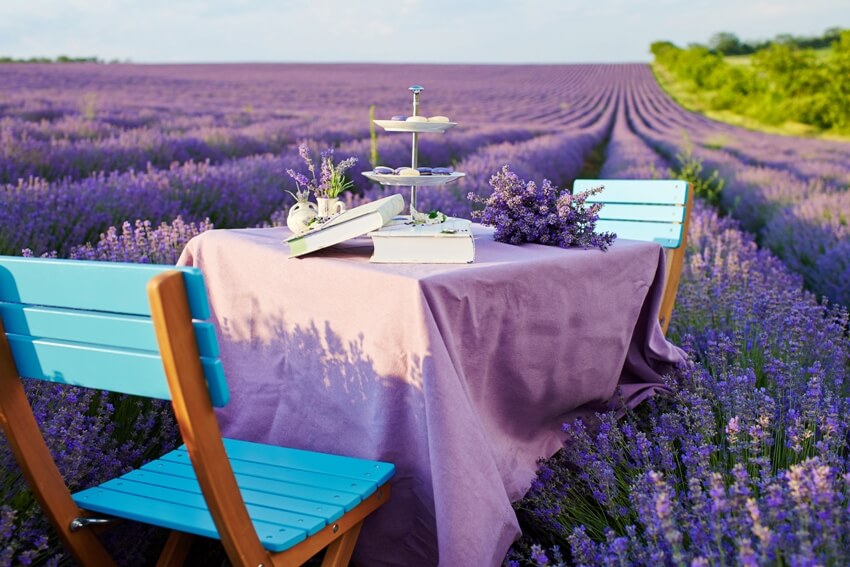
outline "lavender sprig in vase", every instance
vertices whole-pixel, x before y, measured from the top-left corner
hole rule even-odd
[[[335,164],[333,160],[334,152],[331,147],[320,153],[320,171],[317,177],[315,164],[306,145],[302,144],[299,148],[299,154],[304,161],[311,176],[309,177],[290,169],[286,172],[295,180],[298,187],[304,186],[307,192],[311,192],[315,195],[317,202],[317,213],[316,218],[322,221],[326,220],[345,211],[345,205],[339,199],[339,195],[353,186],[353,181],[345,178],[345,172],[357,162],[357,158],[350,157]]]

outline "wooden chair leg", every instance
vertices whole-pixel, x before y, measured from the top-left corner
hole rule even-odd
[[[194,537],[192,534],[178,531],[171,531],[168,539],[161,553],[157,563],[157,567],[175,567],[182,566],[190,550]]]
[[[343,535],[328,546],[322,563],[322,567],[346,567],[348,566],[356,544],[363,522],[361,521],[354,526]]]

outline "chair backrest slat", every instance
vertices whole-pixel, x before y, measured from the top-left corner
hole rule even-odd
[[[171,399],[161,357],[158,351],[99,347],[88,344],[36,338],[7,333],[7,338],[19,373],[22,377],[167,400]],[[210,392],[211,403],[216,407],[223,407],[228,402],[228,393],[222,364],[218,358],[201,357],[201,362]]]
[[[602,186],[604,186],[604,192],[589,197],[588,202],[659,204],[685,205],[688,189],[688,183],[681,180],[654,180],[610,179],[599,180],[595,179],[576,179],[573,185],[574,192],[579,192]]]
[[[172,266],[7,257],[0,257],[0,313],[19,375],[25,377],[163,399],[171,399],[147,299],[147,283],[156,275],[176,270],[181,272],[193,318],[207,319],[210,315],[202,274],[196,268],[176,268]],[[229,397],[213,325],[205,321],[192,321],[193,328],[212,404],[218,407],[225,406]]]
[[[6,333],[19,374],[23,377],[162,399],[171,399],[161,360],[157,352],[136,350],[100,348],[81,343],[73,343],[15,335]]]
[[[615,232],[619,238],[655,242],[666,248],[675,248],[679,246],[681,235],[681,224],[669,223],[646,223],[634,221],[625,221],[600,219],[596,225],[596,231]]]
[[[155,351],[158,347],[152,321],[149,317],[85,311],[0,302],[0,311],[6,332],[35,337],[96,344],[106,347],[115,347]],[[193,321],[200,355],[206,357],[217,357],[220,355],[213,324],[202,321]]]
[[[684,206],[670,205],[649,205],[639,204],[605,203],[604,207],[599,211],[599,219],[653,222],[680,223],[684,222],[685,210]]]
[[[4,257],[0,274],[0,300],[10,302],[139,315],[150,315],[150,307],[147,301],[146,286],[152,277],[169,269],[182,271],[193,319],[209,320],[210,312],[201,271],[170,266],[90,261],[73,261],[39,258]]]
[[[588,197],[587,203],[604,203],[599,215],[597,230],[614,232],[621,238],[656,242],[666,248],[678,248],[682,243],[688,193],[688,183],[680,180],[602,180],[576,179],[573,188],[574,193],[602,186],[604,191]]]

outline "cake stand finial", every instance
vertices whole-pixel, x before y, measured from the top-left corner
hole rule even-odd
[[[409,87],[409,89],[413,94],[413,116],[418,115],[419,99],[419,94],[425,89],[420,85],[414,85]]]

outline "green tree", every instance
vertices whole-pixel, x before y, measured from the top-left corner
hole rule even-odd
[[[767,92],[774,93],[781,97],[796,96],[810,91],[812,85],[815,62],[813,53],[808,50],[800,50],[790,44],[774,44],[753,56],[752,64],[760,78],[764,81]]]
[[[825,109],[828,114],[833,125],[838,129],[845,131],[850,131],[850,94],[850,30],[841,31],[840,37],[837,42],[833,44],[833,51],[831,57],[827,60],[824,71],[826,77],[824,90],[830,103],[829,108]]]
[[[709,47],[716,53],[724,55],[742,55],[752,53],[752,47],[740,41],[738,37],[733,33],[727,32],[720,32],[713,35],[709,41]]]
[[[681,51],[681,49],[669,41],[655,41],[650,46],[650,51],[659,63],[666,66],[668,61],[675,56],[676,52]]]

